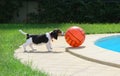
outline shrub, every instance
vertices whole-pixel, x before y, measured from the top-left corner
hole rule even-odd
[[[94,1],[90,0],[39,0],[39,7],[38,11],[39,13],[38,18],[39,16],[39,22],[79,22],[77,23],[86,22],[119,22],[120,18],[120,1],[106,1],[98,0]]]
[[[19,9],[18,9],[21,5],[21,1],[19,0],[0,0],[0,23],[11,22],[11,21],[14,16],[14,15],[18,15],[18,13]]]

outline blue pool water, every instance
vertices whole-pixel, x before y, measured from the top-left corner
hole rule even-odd
[[[120,52],[120,35],[116,35],[118,36],[111,36],[103,38],[100,39],[95,42],[95,46],[96,45],[103,48],[111,50],[116,52]]]

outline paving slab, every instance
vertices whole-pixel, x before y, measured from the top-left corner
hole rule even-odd
[[[14,54],[15,58],[19,59],[22,63],[27,65],[31,65],[31,68],[40,70],[45,72],[48,73],[49,76],[120,76],[120,68],[115,67],[107,65],[102,65],[104,64],[94,62],[89,60],[84,59],[70,53],[71,52],[66,52],[65,48],[66,49],[67,47],[67,51],[71,51],[80,55],[82,55],[81,54],[85,48],[91,48],[89,44],[85,44],[88,42],[84,41],[86,42],[81,46],[83,47],[75,48],[71,48],[65,41],[64,37],[59,37],[59,39],[57,41],[55,40],[52,42],[53,50],[52,52],[48,52],[45,46],[46,45],[35,45],[33,46],[37,49],[36,50],[35,52],[24,52],[22,46],[21,46],[17,49],[16,49]],[[93,48],[93,50],[96,50],[94,54],[94,51],[92,51],[92,53],[88,52],[91,54],[93,53],[93,56],[91,55],[89,55],[86,51],[86,55],[84,54],[86,57],[88,54],[88,58],[90,56],[95,57],[97,56],[94,56],[96,53],[101,53],[96,51],[100,49],[97,49],[97,50]],[[86,39],[89,38],[90,34],[89,37],[87,34]],[[30,51],[30,49],[28,46],[28,50]],[[89,51],[91,51],[91,49],[86,50]],[[91,40],[93,39],[88,39]],[[92,38],[92,35],[91,36]]]

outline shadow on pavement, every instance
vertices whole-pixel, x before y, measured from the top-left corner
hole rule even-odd
[[[34,51],[31,50],[23,53],[63,53],[63,51],[36,51],[38,50]]]
[[[87,46],[80,46],[78,47],[66,47],[66,49],[83,49]]]

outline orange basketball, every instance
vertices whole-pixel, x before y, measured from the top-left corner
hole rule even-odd
[[[82,28],[76,26],[72,26],[74,27],[70,27],[66,32],[65,35],[65,39],[68,44],[73,47],[78,47],[84,42],[85,38],[85,34]]]

